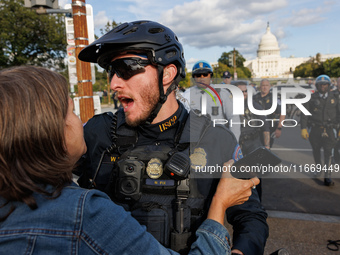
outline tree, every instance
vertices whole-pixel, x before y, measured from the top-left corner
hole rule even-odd
[[[233,58],[233,54],[234,52],[233,50],[229,52],[223,52],[221,56],[218,60],[219,63],[224,63],[222,64],[229,66],[227,67],[231,67],[231,65],[229,65],[229,59]],[[236,66],[239,67],[244,67],[244,65],[243,63],[247,60],[236,50],[235,49],[236,61]]]
[[[296,67],[294,71],[294,77],[314,77],[314,63],[308,62],[304,63],[303,63]]]
[[[189,73],[187,72],[187,68],[185,68],[186,77],[179,82],[179,87],[186,88],[190,87],[190,83],[191,73]]]
[[[117,23],[117,22],[113,20],[110,24],[109,20],[105,26],[103,26],[105,27],[100,29],[101,35],[101,36],[112,30],[114,28],[122,24],[123,23]],[[95,36],[97,40],[99,38],[96,34]]]
[[[315,57],[311,57],[311,59],[305,63],[303,63],[296,67],[294,71],[294,77],[303,77],[301,78],[310,77],[316,77],[320,75],[325,74],[331,77],[339,77],[340,75],[340,58],[327,59],[325,62],[321,62],[321,56],[319,52]]]
[[[324,70],[325,74],[326,74],[331,77],[340,77],[340,57],[337,58],[329,59],[327,59],[323,64]]]
[[[233,50],[229,52],[223,52],[221,56],[218,60],[218,65],[213,67],[214,73],[214,77],[217,78],[221,78],[223,74],[223,72],[228,71],[233,75],[234,75],[234,67],[230,65],[229,64],[229,59],[233,58],[233,56],[234,50]],[[247,60],[236,50],[235,49],[236,60],[235,58],[237,77],[240,78],[251,78],[251,72],[248,68],[244,67],[243,63]]]
[[[95,75],[96,81],[94,85],[93,86],[93,91],[103,91],[105,88],[106,90],[108,89],[108,85],[107,72],[105,71],[99,71],[97,66],[95,64]]]
[[[64,61],[66,54],[66,37],[64,19],[63,14],[57,14],[39,15],[30,9],[23,7],[23,0],[2,0],[0,7],[0,68],[29,64],[34,65],[43,66],[56,69],[59,71],[65,68]]]

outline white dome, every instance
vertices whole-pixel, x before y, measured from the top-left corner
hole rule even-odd
[[[269,25],[269,21],[268,23],[265,35],[263,35],[258,48],[257,55],[259,58],[271,56],[280,56],[280,50],[276,37],[271,33]]]

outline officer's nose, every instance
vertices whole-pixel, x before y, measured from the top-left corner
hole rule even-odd
[[[110,88],[115,91],[116,91],[123,88],[125,83],[124,79],[120,78],[115,74],[114,74],[111,80],[110,84]]]

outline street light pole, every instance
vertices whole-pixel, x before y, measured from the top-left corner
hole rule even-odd
[[[72,0],[72,9],[74,29],[75,50],[76,56],[76,64],[78,84],[79,105],[80,109],[80,117],[83,123],[86,123],[94,114],[93,92],[92,87],[92,83],[91,68],[90,63],[81,61],[78,59],[78,55],[82,49],[86,47],[89,44],[88,41],[87,22],[86,17],[86,7],[85,0]]]

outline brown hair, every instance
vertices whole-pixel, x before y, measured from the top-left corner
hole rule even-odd
[[[29,66],[21,66],[0,71],[0,197],[4,198],[6,202],[4,206],[12,201],[24,202],[33,209],[37,207],[35,200],[32,195],[34,191],[52,197],[59,194],[64,185],[72,181],[72,164],[68,158],[65,143],[64,128],[68,105],[68,83],[62,75],[44,68]],[[52,185],[55,189],[51,193],[45,190],[46,185]]]

